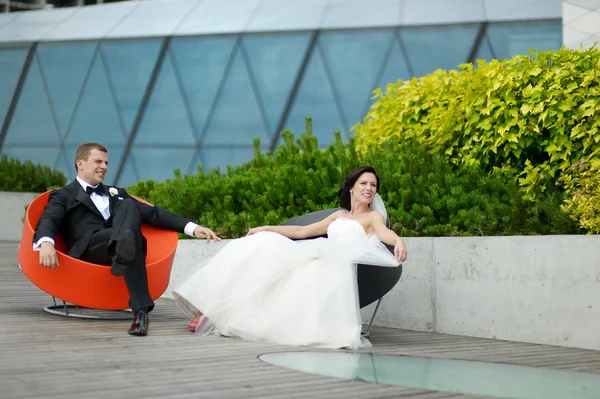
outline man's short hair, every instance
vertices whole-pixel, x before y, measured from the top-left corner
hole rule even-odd
[[[85,143],[79,146],[76,151],[74,159],[74,164],[76,172],[78,171],[77,164],[77,160],[82,160],[87,161],[89,157],[92,150],[97,150],[103,152],[108,153],[108,149],[103,145],[99,143],[95,142],[88,142],[90,143]]]

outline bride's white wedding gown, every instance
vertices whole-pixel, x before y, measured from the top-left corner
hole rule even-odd
[[[372,234],[368,236],[359,222],[346,218],[338,218],[327,228],[328,237],[311,240],[293,241],[277,233],[263,232],[231,241],[212,258],[205,262],[174,290],[174,296],[182,308],[192,317],[200,310],[208,320],[201,321],[201,333],[237,337],[246,340],[292,345],[303,345],[328,348],[357,348],[369,345],[368,341],[361,339],[361,324],[356,277],[356,263],[393,267],[399,264],[387,248]]]

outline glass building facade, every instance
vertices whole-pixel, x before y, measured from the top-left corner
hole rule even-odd
[[[111,164],[106,183],[126,186],[147,178],[162,180],[172,177],[175,167],[192,174],[200,163],[207,169],[243,163],[252,157],[252,138],[259,138],[263,149],[273,149],[280,141],[280,133],[285,127],[301,133],[306,115],[313,117],[313,129],[322,147],[333,141],[333,130],[341,130],[347,139],[350,127],[362,119],[370,107],[372,90],[400,79],[422,76],[439,68],[456,68],[460,63],[525,54],[531,47],[540,50],[559,49],[563,41],[560,11],[543,9],[540,1],[505,2],[509,10],[499,8],[495,19],[484,13],[473,15],[473,4],[485,6],[488,0],[448,0],[465,12],[443,9],[437,14],[425,8],[415,10],[406,7],[406,0],[338,1],[348,7],[311,8],[310,1],[301,8],[280,10],[281,3],[298,4],[288,1],[259,3],[268,10],[257,12],[255,1],[221,1],[127,2],[85,7],[72,11],[67,9],[0,15],[0,153],[23,160],[31,160],[63,171],[70,178],[74,177],[73,155],[77,146],[86,141],[98,141],[108,146]],[[388,14],[397,5],[405,5],[398,18],[391,20]],[[423,1],[416,3],[440,7],[441,2]],[[412,18],[406,10],[422,11]],[[228,18],[215,26],[218,15]],[[531,7],[516,7],[530,2]],[[510,3],[517,8],[510,13]]]

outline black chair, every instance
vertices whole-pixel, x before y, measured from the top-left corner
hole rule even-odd
[[[398,282],[402,274],[402,264],[396,267],[374,266],[372,265],[358,264],[357,269],[357,276],[360,308],[364,308],[377,300],[377,304],[372,315],[367,330],[362,334],[366,337],[369,336],[371,327],[384,295],[388,293]],[[290,219],[279,225],[290,225],[305,226],[322,220],[331,214],[342,208],[333,208],[314,212]],[[325,235],[308,238],[311,239],[322,237],[327,237],[326,233]],[[393,246],[385,245],[393,253]],[[389,227],[389,220],[385,222]]]

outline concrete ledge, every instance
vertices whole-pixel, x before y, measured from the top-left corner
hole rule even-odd
[[[600,235],[584,236],[528,236],[506,237],[432,238],[405,238],[409,253],[409,260],[404,263],[404,272],[399,284],[384,298],[374,325],[413,330],[593,349],[600,350]],[[172,299],[171,287],[196,268],[200,262],[211,257],[226,244],[227,240],[217,244],[196,240],[180,240],[172,273],[172,284],[164,295]],[[374,307],[372,304],[361,312],[366,322]]]
[[[9,241],[20,241],[21,239],[23,224],[22,220],[25,215],[25,208],[39,193],[0,192],[0,219],[2,222],[2,227],[0,230],[0,240]]]

